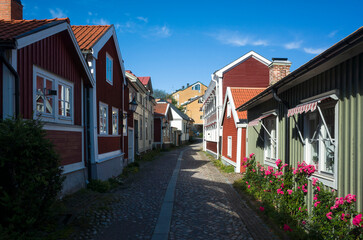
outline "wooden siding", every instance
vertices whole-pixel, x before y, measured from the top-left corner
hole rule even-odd
[[[46,138],[48,138],[54,145],[56,152],[60,155],[61,163],[62,166],[70,164],[77,163],[82,161],[82,132],[74,132],[58,131],[48,130],[46,131],[47,133]]]
[[[122,92],[123,86],[123,76],[120,63],[118,57],[115,44],[112,36],[98,53],[98,59],[96,60],[97,102],[97,118],[99,119],[99,103],[101,102],[108,105],[108,130],[109,136],[112,132],[112,107],[119,109],[119,134],[123,135],[121,125],[122,118],[123,100]],[[118,150],[122,150],[122,143],[123,137],[99,137],[98,147],[99,149],[99,154]],[[106,52],[113,60],[113,83],[112,85],[106,81]],[[99,132],[99,121],[98,121],[98,134]]]
[[[4,118],[3,117],[3,64],[1,61],[0,66],[0,119]]]
[[[159,118],[154,118],[154,142],[161,142],[161,119]]]
[[[263,88],[268,87],[269,83],[269,68],[264,64],[252,57],[241,63],[225,73],[224,72],[223,79],[223,99],[224,99],[227,86],[228,87],[254,87]]]
[[[227,118],[227,111],[224,112],[223,121],[223,127],[222,146],[222,156],[236,163],[237,145],[237,129],[234,120],[233,115],[232,113],[230,118]],[[232,144],[231,157],[228,156],[228,137],[232,136]]]
[[[32,118],[33,110],[33,65],[35,65],[74,83],[74,121],[75,125],[81,125],[81,106],[82,102],[81,95],[81,78],[85,79],[87,78],[81,62],[67,31],[64,31],[57,34],[41,40],[18,50],[17,61],[17,68],[20,79],[20,113],[25,118]]]
[[[217,142],[206,141],[206,149],[211,151],[215,153],[217,153]]]
[[[242,128],[241,141],[241,163],[242,163],[243,163],[243,159],[245,158],[247,154],[246,153],[246,134],[247,130],[246,128]],[[243,173],[247,170],[246,169],[245,167],[242,167],[242,164],[241,164],[241,168],[240,172]]]
[[[99,136],[98,139],[98,153],[100,154],[121,150],[121,146],[122,142],[121,137],[117,136],[111,137],[103,137]]]
[[[349,193],[357,195],[357,207],[359,211],[363,211],[363,154],[362,150],[363,140],[363,100],[362,96],[363,92],[363,54],[361,53],[337,65],[280,94],[280,98],[285,100],[293,107],[300,103],[301,99],[306,99],[331,90],[337,89],[339,94],[338,107],[338,131],[337,135],[338,143],[338,154],[337,191],[339,196],[344,196]],[[295,123],[291,117],[289,120],[290,126],[289,130],[290,142],[289,146],[290,150],[289,159],[293,167],[297,167],[297,162],[304,161],[304,146],[298,137]],[[259,137],[253,127],[249,127],[248,134],[248,147],[249,153],[254,152],[259,162],[263,160],[263,141],[260,145]],[[285,161],[285,119],[283,114],[286,110],[281,104],[279,107],[278,157]],[[266,107],[276,105],[275,101],[271,99],[249,110],[248,115],[249,120],[253,119],[264,111]],[[297,120],[301,130],[303,131],[303,118],[301,115]],[[312,202],[312,197],[311,190],[307,200],[310,207]],[[257,125],[256,130],[261,133],[261,128]]]

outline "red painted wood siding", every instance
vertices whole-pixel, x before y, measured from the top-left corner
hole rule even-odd
[[[231,114],[231,118],[227,118],[227,111],[225,111],[223,118],[224,118],[223,123],[223,127],[222,146],[222,156],[234,162],[236,162],[237,144],[237,129],[234,121],[233,114]],[[231,136],[232,138],[232,152],[231,150],[232,155],[230,158],[228,155],[228,137]]]
[[[49,130],[45,131],[47,132],[46,138],[50,139],[51,141],[54,145],[55,149],[60,156],[61,160],[61,164],[62,166],[70,164],[77,163],[82,161],[82,133],[80,132],[74,132],[58,131]]]
[[[217,142],[215,142],[207,141],[206,144],[206,149],[207,149],[215,153],[217,153]]]
[[[224,99],[227,86],[228,87],[257,87],[261,88],[268,87],[269,83],[269,69],[266,65],[251,57],[245,61],[235,67],[224,74],[223,79],[223,99]]]
[[[159,118],[154,118],[154,142],[161,142],[161,119]]]
[[[4,118],[3,117],[3,64],[1,61],[0,66],[0,119]]]
[[[114,136],[116,137],[98,137],[98,153],[101,154],[119,150],[121,150],[121,146],[122,142],[120,137]]]
[[[122,107],[123,99],[123,76],[120,63],[118,57],[116,47],[114,43],[113,37],[111,37],[98,53],[98,58],[96,61],[96,70],[97,92],[97,114],[98,120],[99,118],[99,101],[108,105],[108,133],[112,135],[112,107],[119,109],[119,113],[123,113],[123,105]],[[123,142],[121,123],[122,119],[123,118],[119,117],[119,133],[122,137],[99,137],[98,147],[99,149],[99,154],[118,150],[122,150],[122,140]],[[113,60],[113,83],[112,85],[106,81],[106,52]],[[98,131],[99,133],[99,119],[98,121]]]
[[[81,95],[81,78],[87,79],[85,71],[67,31],[64,31],[57,34],[41,40],[18,50],[17,59],[17,67],[20,80],[20,112],[24,118],[32,118],[33,108],[33,65],[35,65],[74,83],[74,121],[75,125],[81,125],[81,106],[82,102]]]

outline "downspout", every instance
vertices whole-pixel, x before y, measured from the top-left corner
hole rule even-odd
[[[215,80],[212,76],[212,79],[210,79],[216,83],[216,93],[215,91],[216,97],[216,113],[217,129],[217,159],[219,159],[219,99],[217,98],[217,94],[219,89],[219,85],[217,80]]]
[[[284,118],[286,119],[285,124],[285,132],[286,136],[285,138],[286,142],[285,149],[285,163],[288,164],[290,163],[289,159],[290,155],[290,145],[289,126],[289,119],[287,116],[287,110],[289,109],[288,104],[289,103],[281,99],[277,94],[276,89],[272,88],[273,97],[278,103],[283,104],[285,108],[284,113]]]
[[[1,60],[5,65],[8,69],[13,75],[15,79],[15,116],[16,120],[19,116],[20,114],[20,98],[19,91],[20,93],[19,84],[20,80],[17,72],[13,67],[7,60],[4,56],[4,50],[2,49],[0,49],[0,58]]]

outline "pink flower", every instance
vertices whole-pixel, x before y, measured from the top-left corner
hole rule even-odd
[[[248,156],[251,158],[256,154],[252,153]]]
[[[281,188],[284,188],[284,183],[282,183],[281,186]]]
[[[260,208],[259,208],[262,213],[264,211],[264,207],[260,206]]]
[[[306,223],[306,221],[302,221],[302,224],[305,225]]]
[[[287,164],[285,164],[281,166],[280,170],[281,170],[285,167],[289,165]]]
[[[285,224],[284,225],[283,229],[286,233],[288,231],[292,232],[292,230],[289,225]]]
[[[362,221],[363,221],[362,218],[362,214],[358,214],[360,215],[355,216],[353,220],[353,223],[355,226],[359,226]]]
[[[265,175],[270,175],[272,173],[270,171],[266,170],[265,173]]]
[[[301,209],[301,207],[299,207],[299,212]]]
[[[252,169],[253,172],[255,172],[255,169]]]
[[[318,194],[315,194],[313,200],[318,200]]]
[[[246,161],[248,160],[245,156],[243,160],[244,162],[248,162]]]
[[[316,178],[312,178],[313,180],[312,185],[315,186],[317,181],[319,180]]]
[[[320,191],[320,187],[318,186],[317,185],[317,190]]]
[[[271,181],[270,179],[270,183],[273,183],[272,179]]]
[[[331,214],[332,216],[332,212],[330,212],[326,214],[326,217],[331,220],[332,219]]]
[[[248,189],[252,186],[248,185]]]
[[[248,181],[246,181],[246,184],[248,184]]]
[[[341,219],[343,221],[345,220],[344,216],[345,218],[345,214],[343,213],[342,212]]]
[[[320,201],[318,201],[314,203],[314,207],[315,207],[319,206],[317,205],[320,204]]]
[[[278,168],[279,164],[282,162],[279,158],[275,163]]]
[[[287,190],[288,194],[291,195],[293,191],[294,190],[289,190],[291,189]]]

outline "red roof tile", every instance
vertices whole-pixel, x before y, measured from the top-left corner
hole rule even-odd
[[[84,25],[80,26],[72,26],[72,28],[76,38],[81,49],[89,49],[93,47],[97,42],[111,26],[112,25]]]
[[[50,23],[55,23],[70,22],[68,18],[55,18],[55,19],[33,20],[12,20],[10,21],[0,20],[0,40],[12,40],[19,36],[29,32],[33,31]]]
[[[240,106],[266,89],[264,88],[231,88],[231,91],[234,103],[236,108]],[[239,119],[247,119],[247,111],[241,111],[243,112],[238,111],[237,112]]]
[[[143,84],[143,85],[147,85],[151,78],[152,77],[149,76],[145,77],[138,77],[139,79]]]
[[[161,114],[165,116],[167,107],[169,103],[162,102],[161,104],[161,102],[157,102],[156,106],[154,108],[154,112],[157,113]]]

